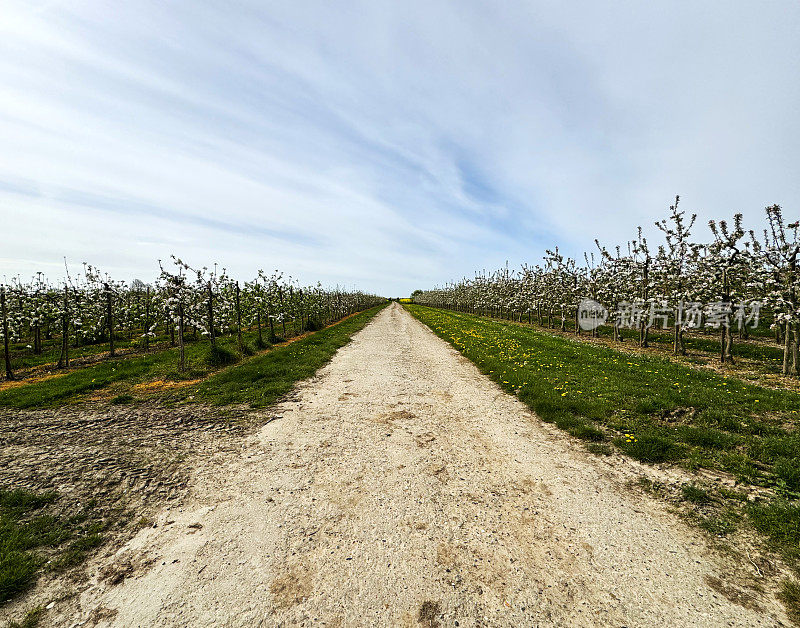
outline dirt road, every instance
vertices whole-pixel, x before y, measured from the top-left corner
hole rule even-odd
[[[728,559],[711,551],[703,535],[680,521],[664,504],[627,487],[631,474],[584,452],[578,442],[542,422],[396,304],[383,312],[292,398],[272,410],[277,418],[248,439],[240,454],[197,465],[190,500],[159,515],[156,527],[143,530],[115,558],[117,564],[131,564],[133,574],[116,584],[107,575],[81,594],[78,624],[128,626],[205,625],[408,626],[771,626],[787,623],[781,607],[771,599],[747,600],[740,606],[719,592]],[[74,626],[75,617],[53,618]]]

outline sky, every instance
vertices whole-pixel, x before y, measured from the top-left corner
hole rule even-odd
[[[605,245],[624,244],[641,224],[649,234],[679,193],[683,209],[698,214],[696,237],[706,238],[708,221],[743,212],[747,226],[760,228],[764,207],[778,202],[792,219],[800,215],[800,4],[794,0],[762,2],[521,2],[439,1],[206,1],[0,0],[0,275],[64,275],[64,258],[74,271],[87,261],[119,279],[153,281],[160,260],[174,254],[195,266],[221,264],[236,278],[251,279],[258,269],[280,269],[303,281],[356,288],[396,297],[504,264],[537,263],[550,246],[581,258],[598,237]]]

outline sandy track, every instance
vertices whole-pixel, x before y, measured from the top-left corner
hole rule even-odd
[[[80,596],[80,624],[131,626],[191,625],[424,626],[578,626],[772,626],[787,621],[775,602],[760,599],[758,611],[738,606],[708,586],[706,578],[718,576],[726,560],[708,548],[703,536],[682,523],[661,504],[624,487],[630,476],[586,454],[572,439],[542,422],[396,304],[381,313],[314,378],[300,385],[295,397],[274,408],[277,418],[247,440],[242,452],[224,463],[198,464],[189,501],[158,516],[157,527],[141,531],[116,558],[139,567],[139,574],[114,585],[100,579]],[[75,618],[53,618],[73,626]]]

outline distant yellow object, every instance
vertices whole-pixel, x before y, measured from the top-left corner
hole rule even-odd
[[[412,303],[413,301],[413,299],[409,298],[401,298],[400,297],[399,302],[404,303]]]

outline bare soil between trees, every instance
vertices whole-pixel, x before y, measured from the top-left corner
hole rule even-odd
[[[198,406],[172,408],[147,407],[12,413],[4,424],[0,481],[30,477],[30,487],[78,491],[104,484],[128,498],[127,507],[147,515],[147,521],[133,537],[130,527],[71,579],[45,577],[29,596],[10,605],[3,613],[54,600],[41,623],[59,626],[385,626],[775,626],[789,623],[762,569],[716,547],[706,534],[685,524],[665,503],[630,487],[638,477],[680,473],[641,465],[617,456],[598,458],[586,453],[578,441],[540,420],[515,398],[506,394],[443,341],[396,304],[383,311],[311,379],[300,384],[292,396],[263,413],[233,411],[227,422],[214,410]]]

